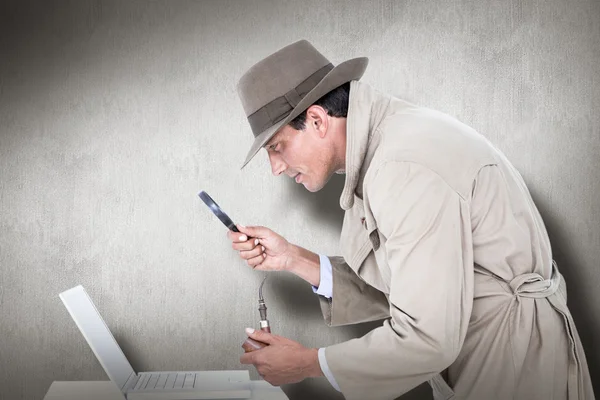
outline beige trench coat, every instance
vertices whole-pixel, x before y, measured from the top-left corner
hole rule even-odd
[[[319,297],[327,325],[335,326],[385,319],[382,325],[363,337],[327,347],[325,353],[327,363],[344,396],[349,400],[393,399],[426,381],[431,384],[436,399],[570,399],[594,399],[586,360],[575,325],[567,308],[565,283],[553,260],[548,236],[541,218],[520,175],[500,151],[474,130],[447,115],[381,94],[364,83],[352,81],[347,125],[346,177],[340,203],[345,212],[340,242],[341,256],[330,257],[333,268],[333,298]]]

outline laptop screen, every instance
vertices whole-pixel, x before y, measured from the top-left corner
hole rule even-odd
[[[87,293],[83,287],[80,285],[59,294],[59,296],[75,322],[110,379],[124,392],[124,387],[128,380],[135,372],[125,356]]]

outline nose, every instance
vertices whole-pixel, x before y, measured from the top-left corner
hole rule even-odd
[[[270,164],[271,164],[272,172],[274,176],[278,176],[280,175],[286,170],[287,166],[279,156],[271,153],[268,153]]]

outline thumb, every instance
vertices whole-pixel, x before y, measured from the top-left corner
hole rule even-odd
[[[258,341],[268,344],[272,344],[274,341],[274,335],[271,334],[260,330],[256,330],[252,328],[246,328],[246,334],[251,338]]]
[[[258,226],[245,226],[237,224],[236,225],[236,226],[240,232],[244,233],[245,234],[249,237],[258,238],[258,239],[265,238],[268,234],[268,229],[264,227]]]

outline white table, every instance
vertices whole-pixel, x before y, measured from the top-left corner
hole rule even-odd
[[[116,385],[110,381],[54,381],[51,385],[43,400],[124,400],[125,398]],[[251,381],[252,400],[289,400],[283,391],[278,387],[271,386],[268,382],[258,380],[256,381]]]

